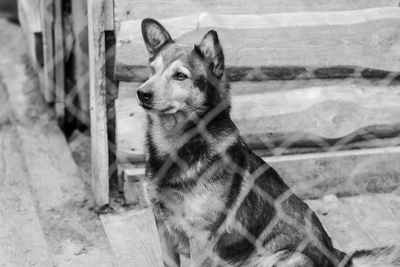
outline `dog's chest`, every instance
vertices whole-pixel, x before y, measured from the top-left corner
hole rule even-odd
[[[159,188],[155,185],[150,185],[148,191],[154,207],[155,212],[157,217],[162,220],[171,228],[185,233],[189,238],[194,237],[197,233],[209,228],[215,221],[224,209],[225,205],[220,196],[213,190],[209,190],[200,182],[194,189],[189,192],[183,192],[173,189]]]

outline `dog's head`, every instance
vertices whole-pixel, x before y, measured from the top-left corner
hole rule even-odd
[[[142,32],[145,44],[149,54],[151,75],[147,81],[138,89],[137,94],[139,104],[145,109],[151,112],[162,114],[174,114],[180,112],[186,113],[195,112],[206,112],[220,104],[229,105],[228,85],[226,84],[224,76],[224,56],[216,31],[210,31],[205,35],[199,44],[192,47],[184,47],[174,42],[170,35],[162,25],[153,19],[146,19],[142,21]]]

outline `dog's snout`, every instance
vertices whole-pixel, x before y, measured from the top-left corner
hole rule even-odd
[[[153,95],[153,93],[148,91],[144,91],[138,90],[137,93],[139,100],[143,102],[143,103],[147,103],[152,99]]]

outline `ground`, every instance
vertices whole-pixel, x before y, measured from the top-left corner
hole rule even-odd
[[[95,210],[90,189],[90,138],[80,133],[75,133],[68,144],[56,123],[52,110],[45,104],[41,96],[38,80],[34,72],[29,66],[26,55],[23,36],[18,26],[0,19],[0,262],[1,266],[133,266],[140,261],[149,266],[156,266],[155,259],[147,257],[149,252],[141,254],[138,249],[146,249],[146,230],[150,223],[140,225],[136,219],[146,212],[126,211],[114,216],[105,216],[100,220]],[[337,246],[347,252],[357,248],[367,248],[400,243],[400,196],[392,194],[373,194],[339,199],[332,195],[319,199],[306,201],[316,212]],[[152,236],[154,243],[158,237]]]

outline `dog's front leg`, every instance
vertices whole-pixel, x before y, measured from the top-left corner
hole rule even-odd
[[[203,238],[208,235],[206,235],[205,233],[202,238],[198,239],[200,238],[190,240],[190,267],[214,267],[219,266],[218,262],[218,258],[215,254],[213,250],[213,245],[207,238]]]
[[[173,239],[164,222],[157,220],[156,219],[156,223],[159,236],[162,250],[162,256],[164,264],[165,267],[180,267],[180,258],[178,253],[176,252]]]

